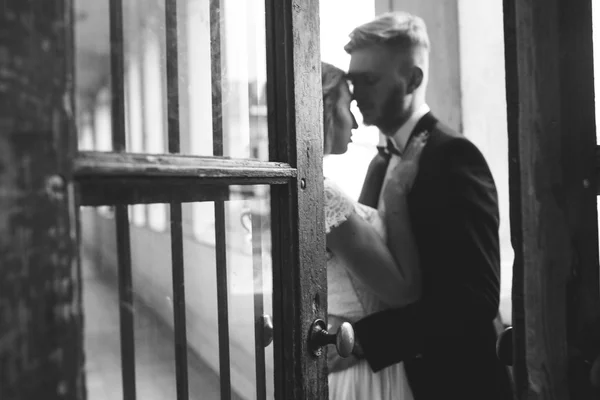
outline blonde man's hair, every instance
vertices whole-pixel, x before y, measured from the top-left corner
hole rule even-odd
[[[402,50],[414,52],[423,51],[428,52],[430,47],[429,39],[425,22],[421,18],[406,12],[390,12],[381,15],[372,21],[364,24],[354,29],[350,35],[350,41],[344,48],[346,52],[350,54],[357,49],[377,44],[400,48]]]

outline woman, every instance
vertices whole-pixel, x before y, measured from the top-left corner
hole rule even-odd
[[[367,315],[389,307],[401,307],[416,301],[420,295],[420,275],[417,250],[412,236],[407,208],[406,197],[416,176],[418,159],[426,141],[425,134],[413,138],[407,147],[394,178],[398,181],[388,185],[382,194],[386,212],[385,221],[377,210],[357,203],[344,194],[330,179],[324,179],[326,234],[328,253],[327,264],[329,323],[339,318],[353,322]],[[329,385],[330,399],[358,400],[363,399],[384,399],[413,400],[402,362],[374,374],[365,360],[350,359],[349,361],[330,363]],[[324,116],[324,155],[345,153],[351,138],[351,130],[357,125],[350,111],[351,94],[343,71],[327,63],[322,63],[322,73]],[[387,246],[386,241],[390,229],[394,229],[395,237],[401,232],[404,241]]]

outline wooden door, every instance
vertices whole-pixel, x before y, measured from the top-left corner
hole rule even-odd
[[[130,228],[128,206],[135,204],[167,203],[170,219],[177,399],[188,399],[185,292],[195,288],[184,276],[182,234],[182,203],[211,201],[214,205],[218,300],[221,399],[231,398],[231,377],[229,367],[227,284],[224,212],[234,187],[267,187],[270,194],[271,242],[272,246],[275,397],[281,399],[313,399],[328,398],[325,357],[316,357],[308,348],[309,327],[316,318],[325,318],[327,306],[323,218],[322,125],[318,0],[265,0],[268,131],[268,160],[228,157],[223,147],[221,38],[223,0],[210,0],[212,111],[205,118],[212,118],[212,157],[182,154],[180,131],[180,62],[178,56],[178,13],[182,12],[177,0],[160,1],[164,11],[167,70],[166,75],[167,142],[164,154],[147,154],[131,151],[127,144],[124,48],[128,45],[124,32],[124,0],[110,0],[110,101],[112,137],[110,151],[78,151],[74,114],[74,4],[68,0],[54,0],[41,2],[11,2],[4,4],[0,24],[4,70],[0,83],[2,121],[0,128],[3,191],[1,208],[0,302],[2,313],[0,355],[1,398],[85,399],[86,394],[82,327],[87,317],[82,313],[78,209],[82,206],[113,206],[117,249],[123,398],[136,399]],[[261,308],[256,306],[257,398],[265,398],[271,390],[264,385],[264,357],[258,356],[262,329]]]
[[[518,399],[591,399],[588,375],[589,371],[577,350],[578,336],[600,316],[599,289],[597,203],[598,183],[592,40],[592,0],[504,0],[509,145],[511,226],[515,260],[513,284],[514,373]]]

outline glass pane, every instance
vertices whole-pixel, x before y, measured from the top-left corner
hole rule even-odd
[[[124,83],[123,92],[125,107],[126,148],[127,152],[160,154],[166,152],[167,137],[166,102],[166,50],[164,1],[150,0],[151,1],[131,0],[123,3],[124,67]],[[96,2],[92,0],[75,0],[75,8],[77,17],[75,27],[76,57],[76,83],[79,137],[79,150],[112,151],[111,90],[111,72],[110,17],[109,2]]]
[[[122,387],[120,363],[120,343],[119,320],[118,287],[115,279],[116,251],[116,238],[114,230],[114,220],[110,214],[101,208],[82,207],[80,213],[81,228],[80,245],[80,254],[82,262],[82,291],[84,311],[84,342],[86,383],[88,400],[112,399],[122,397]]]
[[[504,34],[502,10],[503,5],[501,0],[492,0],[484,2],[461,3],[458,8],[460,22],[458,26],[458,38],[460,42],[460,88],[462,127],[462,133],[478,146],[485,157],[493,175],[498,193],[500,220],[499,236],[500,240],[501,272],[500,313],[504,324],[510,325],[512,321],[512,284],[514,253],[511,241],[509,190],[509,172],[505,67],[504,52]],[[450,33],[430,24],[430,37],[436,37],[439,43],[441,35]],[[438,66],[442,63],[451,64],[453,59],[441,51]],[[430,82],[446,73],[436,68],[431,70]],[[440,99],[438,90],[431,97]],[[438,104],[430,104],[436,111]],[[477,34],[482,31],[486,31],[485,35]],[[447,109],[452,107],[445,105]]]
[[[224,156],[268,160],[268,148],[266,84],[265,2],[261,0],[251,0],[240,2],[224,1],[220,10],[212,10],[213,15],[218,15],[219,19],[212,25],[212,35],[219,29],[221,36],[221,42],[211,40],[211,2],[199,0],[188,0],[188,7],[185,36],[189,44],[183,58],[187,59],[187,65],[180,65],[180,69],[185,69],[188,84],[186,94],[188,115],[182,115],[189,123],[189,146],[181,151],[189,154],[210,156],[217,153],[222,145]],[[222,132],[218,131],[222,123]]]
[[[221,399],[220,360],[219,333],[219,297],[217,269],[225,267],[227,284],[220,287],[228,302],[227,313],[229,344],[231,393],[233,399],[256,399],[258,389],[268,398],[273,398],[273,344],[263,345],[267,331],[255,331],[256,326],[263,327],[263,315],[272,315],[272,278],[269,186],[230,187],[230,197],[223,203],[208,202],[184,204],[182,208],[186,318],[188,385],[190,399]],[[163,204],[129,206],[132,279],[135,365],[135,382],[138,399],[175,399],[177,386],[174,335],[174,303],[169,205]],[[83,296],[85,320],[86,375],[89,399],[111,400],[123,398],[123,384],[121,374],[121,338],[119,307],[118,261],[114,207],[91,208],[85,206],[81,211],[82,234],[81,247],[84,275]],[[217,257],[219,250],[224,250],[226,261],[218,266]],[[214,211],[223,210],[222,218]],[[225,229],[217,229],[223,221]]]
[[[178,1],[178,47],[179,115],[181,153],[210,156],[217,154],[238,158],[268,159],[268,142],[266,100],[266,66],[265,3],[261,0],[250,0],[242,2],[222,2],[222,9],[211,9],[211,2],[203,0]],[[166,153],[167,139],[166,35],[164,1],[152,0],[148,1],[132,0],[123,3],[124,63],[124,85],[127,152]],[[108,2],[96,2],[92,0],[75,0],[77,18],[75,27],[77,104],[80,150],[112,151],[111,126],[111,89],[109,11]],[[211,40],[216,31],[220,31],[221,41]],[[211,12],[218,17],[211,31]]]
[[[189,346],[217,372],[220,368],[218,318],[219,303],[218,298],[217,269],[217,254],[225,244],[229,335],[230,373],[232,398],[255,399],[258,384],[264,389],[267,398],[273,398],[273,344],[269,345],[257,354],[255,344],[258,339],[255,334],[255,324],[262,326],[262,315],[272,315],[272,283],[269,190],[268,186],[231,187],[229,200],[224,203],[224,219],[225,231],[224,238],[215,237],[219,227],[218,212],[219,206],[212,202],[184,204],[183,210],[190,236],[185,242],[185,273],[187,282],[198,282],[197,286],[188,283],[187,301],[188,335]],[[200,384],[190,381],[190,393],[203,390]],[[265,370],[257,379],[257,365]],[[220,391],[213,398],[220,398]]]
[[[108,151],[112,150],[110,92],[110,45],[109,22],[109,1],[75,0],[74,4],[75,20],[75,65],[76,117],[79,139],[78,144],[80,150],[91,150]]]
[[[124,60],[125,66],[124,87],[126,111],[127,151],[131,152],[156,154],[167,153],[167,106],[166,75],[166,42],[164,1],[151,0],[147,1],[134,1],[123,2],[124,12],[123,20],[124,38]]]
[[[150,399],[176,398],[175,361],[172,326],[173,313],[171,300],[172,296],[170,234],[166,226],[160,232],[146,222],[146,211],[153,206],[165,206],[159,204],[150,206],[138,205],[129,208],[131,256],[133,305],[132,306],[134,327],[133,331],[134,343],[135,382],[137,398]],[[120,316],[119,303],[119,274],[116,229],[113,207],[93,208],[86,207],[81,209],[81,251],[83,274],[83,298],[85,321],[85,341],[87,391],[89,400],[123,399]]]

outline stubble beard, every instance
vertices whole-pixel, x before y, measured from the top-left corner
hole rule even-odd
[[[399,89],[392,91],[384,103],[381,115],[373,125],[377,126],[381,132],[388,136],[392,136],[408,119],[408,113],[405,109],[406,103],[405,99]]]

